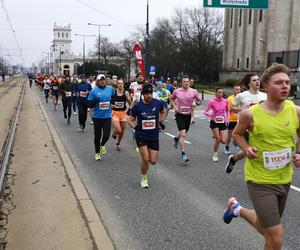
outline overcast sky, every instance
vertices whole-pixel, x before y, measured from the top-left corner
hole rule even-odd
[[[146,22],[146,8],[147,0],[3,0],[6,9],[22,51],[26,66],[31,66],[31,63],[36,63],[47,55],[43,52],[48,52],[53,38],[53,28],[55,21],[57,25],[67,25],[71,22],[72,30],[72,51],[77,54],[82,51],[82,38],[73,36],[75,33],[86,34],[93,34],[98,35],[98,27],[87,26],[87,22],[105,24],[112,24],[112,27],[101,27],[101,36],[107,36],[112,42],[117,42],[130,35],[130,32],[136,32],[136,25],[144,25]],[[2,6],[0,4],[0,54],[13,64],[23,62],[18,55],[18,47]],[[149,0],[150,12],[150,31],[158,17],[171,17],[176,7],[202,7],[203,3],[202,0]],[[91,37],[86,37],[86,51],[94,47],[95,42],[95,38]],[[12,58],[8,58],[7,54],[10,54]]]

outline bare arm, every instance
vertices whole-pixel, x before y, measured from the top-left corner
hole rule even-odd
[[[127,101],[130,107],[131,103],[131,98],[128,92],[129,91],[125,91],[125,96]]]
[[[257,148],[252,146],[250,147],[244,137],[244,134],[247,130],[252,131],[253,127],[253,117],[252,113],[249,108],[244,110],[240,112],[239,121],[233,132],[232,137],[237,144],[246,152],[246,156],[250,159],[253,159],[258,157],[257,152]]]
[[[162,109],[164,110],[160,111],[159,116],[159,122],[164,121],[164,120],[166,116],[166,109]]]
[[[296,153],[293,158],[293,162],[295,166],[295,167],[299,168],[300,166],[300,154]],[[296,152],[300,152],[300,128],[298,128],[297,131],[297,138],[298,136],[295,149]],[[296,106],[297,116],[298,114],[298,119],[300,122],[300,107],[298,106]]]

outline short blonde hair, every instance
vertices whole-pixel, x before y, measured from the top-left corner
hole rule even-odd
[[[261,81],[263,84],[268,82],[273,75],[277,73],[284,73],[290,76],[290,70],[287,66],[283,64],[274,63],[264,71],[261,78]]]

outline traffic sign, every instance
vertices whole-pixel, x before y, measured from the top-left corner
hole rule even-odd
[[[204,7],[226,8],[242,8],[261,9],[267,9],[268,7],[268,1],[270,0],[203,0],[204,4]]]
[[[149,71],[149,75],[155,75],[156,71],[156,67],[154,66],[150,66]]]

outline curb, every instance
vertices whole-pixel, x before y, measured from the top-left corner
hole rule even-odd
[[[33,91],[35,96],[40,107],[51,135],[57,148],[58,153],[61,159],[68,177],[75,196],[77,201],[78,202],[87,226],[90,232],[95,245],[96,249],[103,250],[114,250],[115,248],[102,222],[100,217],[79,176],[76,171],[75,167],[69,155],[60,139],[52,122],[47,114],[45,109],[42,104],[36,92],[35,87]]]

